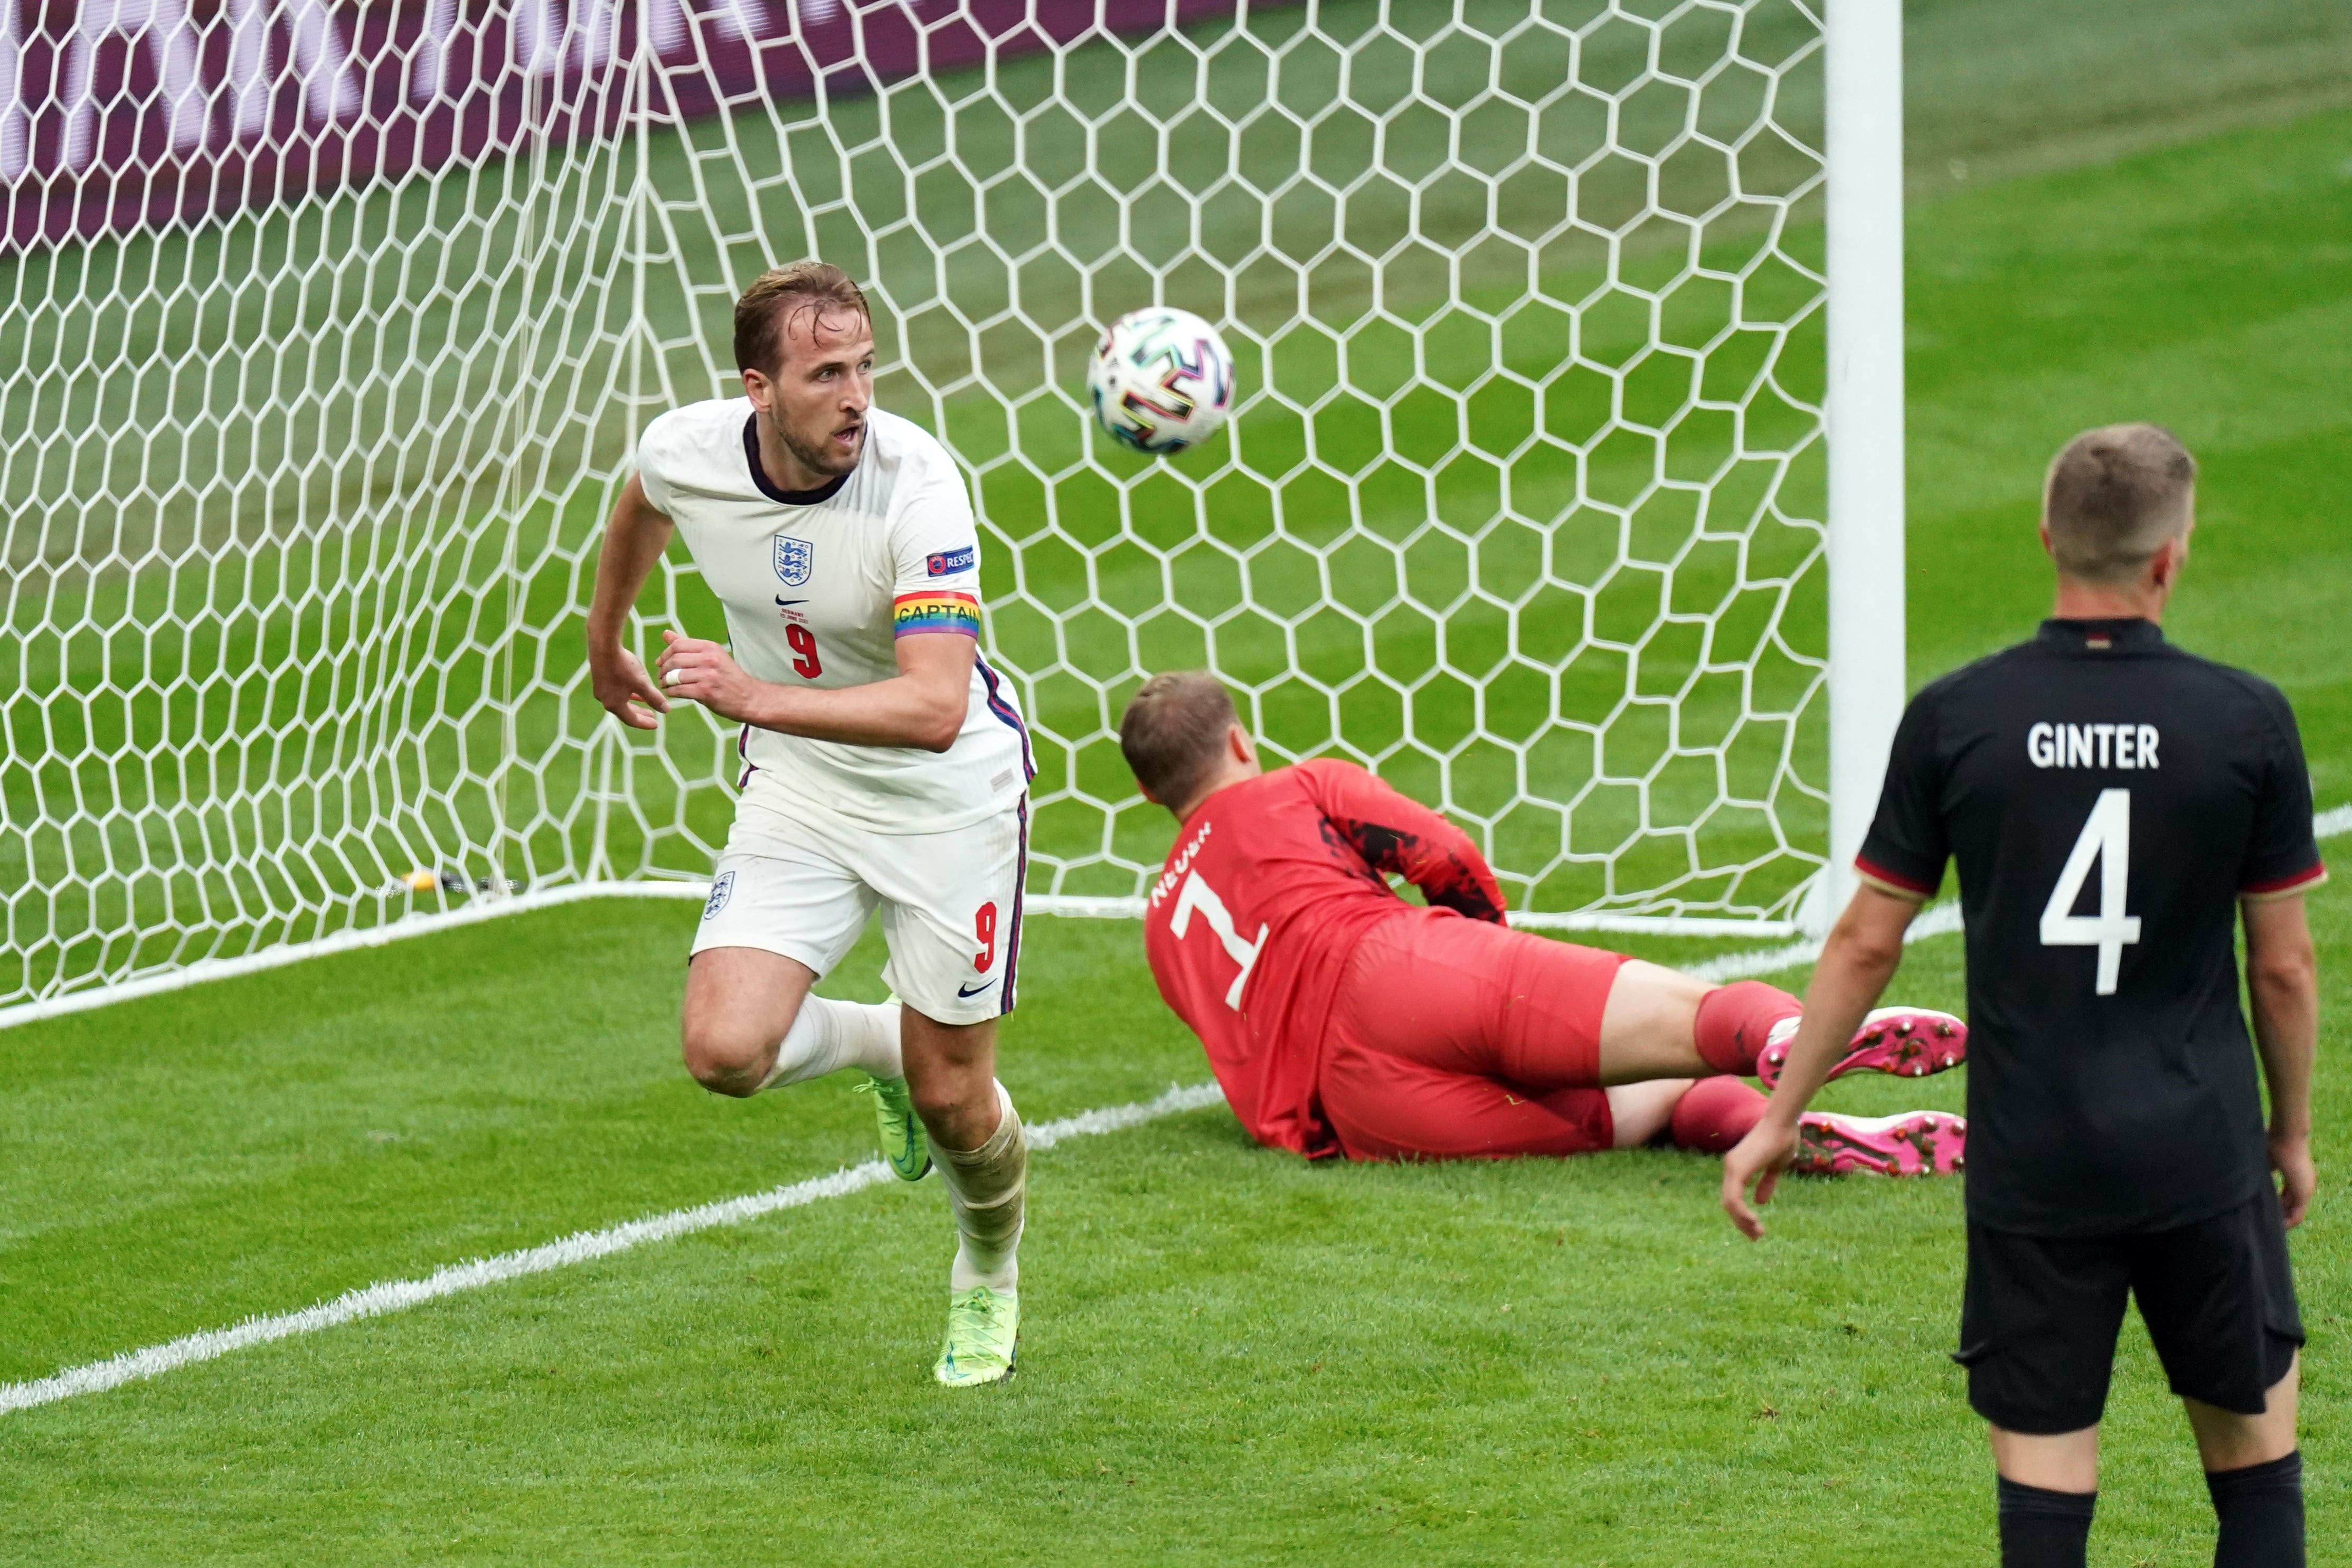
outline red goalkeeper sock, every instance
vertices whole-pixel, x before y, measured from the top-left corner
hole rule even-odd
[[[1792,994],[1759,981],[1742,981],[1709,991],[1699,1001],[1695,1026],[1695,1046],[1700,1058],[1720,1073],[1748,1077],[1755,1072],[1758,1055],[1765,1047],[1771,1026],[1801,1014],[1801,1002]]]
[[[1768,1097],[1736,1076],[1724,1076],[1702,1079],[1682,1096],[1672,1112],[1669,1126],[1672,1141],[1676,1147],[1709,1153],[1724,1153],[1732,1148],[1758,1123],[1766,1110]]]

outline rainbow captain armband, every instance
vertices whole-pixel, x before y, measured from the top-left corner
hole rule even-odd
[[[981,628],[978,601],[970,595],[950,591],[931,590],[900,595],[894,599],[893,637],[936,633],[956,633],[977,638]]]

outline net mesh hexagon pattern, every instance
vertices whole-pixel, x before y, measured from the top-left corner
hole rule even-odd
[[[1038,747],[1033,895],[1130,900],[1145,889],[1173,825],[1136,795],[1115,747],[1119,705],[1150,670],[1214,668],[1276,758],[1347,755],[1452,815],[1484,843],[1517,907],[1538,915],[1785,918],[1822,858],[1824,829],[1821,20],[1794,0],[1325,0],[1305,5],[950,0],[530,0],[509,5],[96,0],[72,10],[0,3],[0,163],[14,183],[0,325],[8,574],[0,1003],[55,994],[531,888],[703,878],[730,812],[732,729],[686,710],[652,739],[622,734],[588,696],[581,638],[601,521],[654,413],[735,388],[727,321],[735,291],[768,263],[820,254],[867,282],[883,356],[878,401],[938,432],[967,469],[982,521],[988,647],[1018,684]],[[1158,301],[1213,320],[1238,358],[1240,402],[1223,436],[1172,460],[1124,452],[1090,423],[1082,366],[1108,320]],[[638,622],[720,635],[716,603],[674,551]]]

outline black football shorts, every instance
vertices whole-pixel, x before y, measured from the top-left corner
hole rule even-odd
[[[2079,1238],[2030,1237],[1970,1226],[1959,1350],[1953,1358],[1969,1370],[1971,1407],[1998,1427],[2024,1435],[2053,1435],[2095,1426],[2102,1416],[2127,1294],[2135,1298],[2175,1394],[2242,1415],[2261,1414],[2268,1389],[2286,1374],[2304,1339],[2277,1197],[2267,1191],[2251,1202],[2190,1226],[2150,1234]]]

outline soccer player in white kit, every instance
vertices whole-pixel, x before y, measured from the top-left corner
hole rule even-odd
[[[995,1020],[1014,1006],[1027,836],[1028,740],[1011,690],[979,655],[979,538],[965,485],[942,445],[913,424],[872,406],[874,336],[863,292],[839,268],[808,260],[763,273],[737,301],[733,342],[746,396],[694,404],[653,421],[607,528],[587,630],[594,695],[622,722],[649,730],[674,700],[692,700],[740,725],[740,799],[691,952],[680,1034],[688,1068],[709,1090],[737,1096],[852,1067],[876,1098],[885,1153],[902,1180],[920,1180],[936,1149],[959,1236],[939,1381],[953,1386],[994,1383],[1011,1373],[1018,1338],[1017,1247],[1023,1225],[1026,1150],[1019,1117],[993,1073]],[[675,528],[727,612],[728,646],[666,631],[657,684],[623,641],[627,615]],[[899,1002],[871,1007],[811,996],[809,988],[845,955],[878,907],[889,953],[883,975]]]

